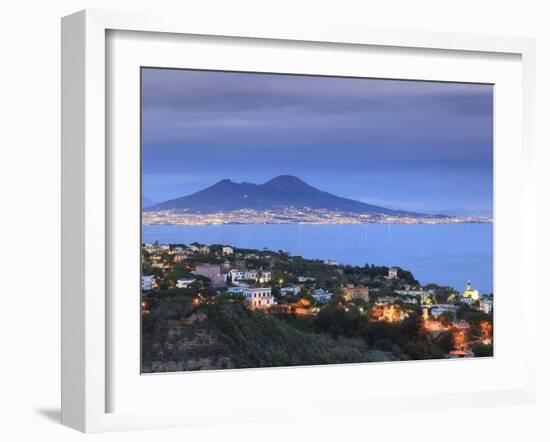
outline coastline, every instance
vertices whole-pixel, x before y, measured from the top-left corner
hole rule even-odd
[[[426,224],[430,225],[445,224],[483,224],[488,223],[493,224],[493,218],[446,216],[442,215],[424,216],[401,216],[377,214],[363,214],[336,212],[314,212],[286,214],[281,215],[280,212],[252,212],[247,210],[227,213],[184,213],[173,211],[142,211],[141,216],[142,225],[180,225],[185,226],[206,225],[259,225],[282,224],[319,225],[344,225],[349,224],[353,225],[368,224]]]
[[[269,224],[174,225],[166,224],[143,225],[143,242],[180,243],[188,244],[194,241],[205,244],[232,244],[238,247],[255,249],[288,250],[294,254],[309,259],[334,260],[340,263],[360,267],[366,263],[390,266],[394,265],[411,269],[422,283],[434,282],[460,288],[470,279],[485,293],[493,292],[492,272],[493,258],[493,223],[464,223],[431,225],[423,224],[390,224],[370,223],[366,224]]]

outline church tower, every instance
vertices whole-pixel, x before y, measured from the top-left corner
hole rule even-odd
[[[480,300],[479,299],[479,294],[478,290],[473,290],[471,282],[472,281],[468,280],[466,288],[462,295],[464,298],[468,298],[474,301]]]

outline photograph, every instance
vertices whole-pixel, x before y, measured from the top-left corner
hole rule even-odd
[[[141,318],[141,374],[154,373],[493,357],[493,108],[494,92],[492,84],[274,73],[140,67],[141,164],[141,287],[139,299]]]
[[[361,1],[231,0],[137,2],[128,0],[53,1],[24,0],[3,3],[2,136],[3,267],[2,365],[0,442],[150,442],[157,434],[160,441],[225,442],[327,442],[373,440],[407,442],[508,441],[549,442],[550,390],[550,332],[545,326],[550,307],[546,290],[550,209],[550,129],[550,34],[548,2],[462,2],[456,7],[432,0],[377,2]]]

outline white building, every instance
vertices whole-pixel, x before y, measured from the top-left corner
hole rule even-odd
[[[299,286],[288,286],[286,287],[282,287],[280,290],[281,295],[283,296],[290,295],[298,295],[300,292],[301,291],[301,287]]]
[[[387,279],[393,280],[394,279],[398,279],[398,269],[395,267],[391,267],[390,269],[389,267]]]
[[[262,284],[267,283],[271,281],[271,272],[269,271],[260,271],[259,274],[258,282]]]
[[[224,256],[228,256],[233,254],[234,252],[233,248],[228,246],[224,246],[223,248],[222,246],[222,255]]]
[[[313,277],[309,277],[299,276],[298,279],[298,281],[302,283],[307,282],[314,282],[315,280],[315,278]]]
[[[458,310],[458,307],[454,305],[450,304],[436,304],[431,308],[430,313],[432,316],[437,317],[446,312],[452,313],[455,317]]]
[[[396,298],[392,296],[381,296],[383,297],[378,297],[375,302],[376,305],[382,306],[394,304],[396,302]]]
[[[161,250],[158,244],[159,243],[146,243],[144,246],[144,248],[147,252],[151,254],[160,252]]]
[[[201,246],[198,250],[199,253],[204,254],[209,254],[210,252],[210,247],[206,246]]]
[[[230,271],[229,274],[231,281],[240,281],[245,279],[245,275],[244,272],[236,269],[234,269]]]
[[[244,272],[244,279],[246,280],[250,280],[257,281],[258,279],[258,271],[254,270],[249,270]]]
[[[414,297],[403,297],[402,300],[404,303],[409,304],[418,304],[418,299]]]
[[[324,303],[328,302],[332,299],[333,295],[333,293],[326,291],[322,289],[318,289],[314,291],[313,295],[312,295],[315,300],[320,303]]]
[[[243,290],[243,294],[247,303],[248,307],[251,309],[266,309],[272,306],[275,302],[270,287],[265,288],[259,287],[248,287]]]
[[[422,290],[417,290],[410,289],[406,290],[394,290],[394,293],[403,296],[423,296],[426,292]]]
[[[329,260],[331,259],[327,260],[324,260],[323,263],[327,265],[336,266],[340,265],[339,264],[337,261],[333,260]]]
[[[156,283],[155,276],[153,275],[149,275],[147,276],[142,276],[141,278],[141,282],[142,290],[147,291],[152,290],[154,287]]]
[[[483,298],[480,302],[480,309],[484,312],[488,314],[491,313],[491,312],[493,308],[493,301],[489,299],[485,298]]]
[[[243,294],[246,287],[241,285],[237,285],[239,286],[233,286],[228,288],[228,293],[233,294]]]
[[[178,279],[176,283],[176,287],[179,288],[186,288],[190,285],[196,281],[196,279],[190,278],[186,278],[182,279]]]

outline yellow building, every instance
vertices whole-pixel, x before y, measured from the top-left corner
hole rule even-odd
[[[465,298],[469,298],[474,301],[479,300],[480,296],[478,290],[474,290],[472,287],[471,281],[468,281],[467,284],[466,288],[462,295]]]
[[[349,301],[353,299],[362,299],[367,302],[369,301],[369,291],[368,287],[356,287],[348,285],[348,286],[342,289],[342,295],[345,301]]]

